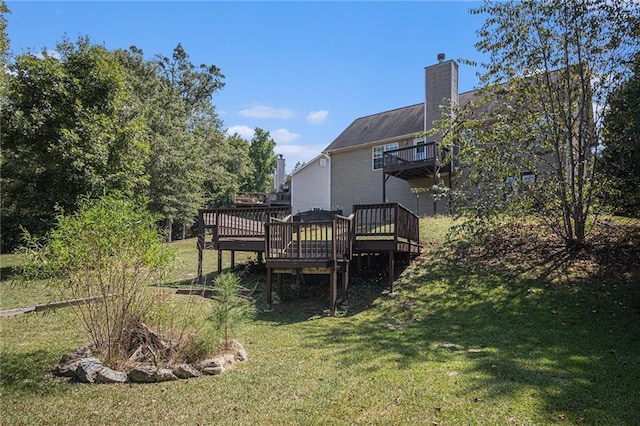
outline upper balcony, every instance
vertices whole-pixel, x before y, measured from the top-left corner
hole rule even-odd
[[[427,177],[432,177],[437,173],[451,173],[450,162],[444,163],[448,153],[448,149],[435,142],[429,142],[383,152],[383,173],[405,180]]]

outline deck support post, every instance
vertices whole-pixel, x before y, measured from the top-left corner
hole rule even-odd
[[[391,294],[392,293],[394,293],[394,282],[395,272],[394,268],[395,264],[394,259],[394,251],[390,251],[389,254],[389,265],[388,270],[389,268],[388,282]]]
[[[197,275],[198,283],[202,283],[203,281],[203,261],[204,239],[204,235],[198,234],[197,242],[198,254],[198,260]]]
[[[231,269],[233,270],[235,267],[235,250],[231,250]]]
[[[267,268],[267,272],[266,291],[266,296],[267,310],[270,311],[272,310],[272,268]]]
[[[356,255],[357,259],[356,270],[354,275],[356,276],[360,276],[361,275],[362,265],[362,255],[363,254],[359,253]]]
[[[335,265],[331,267],[330,300],[330,307],[331,315],[334,316],[336,315],[337,293],[337,268]]]
[[[283,290],[282,279],[282,275],[281,273],[277,273],[276,276],[277,292],[280,303],[282,303],[283,299]]]
[[[342,304],[347,306],[348,302],[348,295],[349,273],[349,262],[346,262],[344,268],[342,280]]]
[[[220,275],[222,271],[222,250],[220,249],[218,249],[217,254],[217,269],[218,275]]]

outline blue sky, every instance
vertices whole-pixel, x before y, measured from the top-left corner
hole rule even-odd
[[[170,55],[177,43],[181,43],[194,64],[216,64],[225,75],[226,86],[212,98],[226,129],[250,138],[254,126],[268,130],[277,143],[276,152],[285,156],[288,171],[299,161],[307,161],[315,157],[327,146],[356,118],[422,102],[424,98],[424,67],[435,63],[438,52],[446,53],[447,59],[468,59],[482,62],[483,58],[475,49],[476,31],[483,24],[483,17],[469,14],[468,9],[480,4],[472,1],[352,2],[327,1],[323,2],[217,2],[213,1],[181,2],[155,1],[125,2],[48,1],[44,2],[6,1],[12,13],[8,15],[8,33],[13,54],[45,48],[52,49],[65,35],[74,40],[79,36],[88,36],[95,43],[104,44],[108,49],[125,48],[134,45],[142,49],[149,59],[155,54]],[[477,85],[476,68],[460,64],[459,92],[471,90]]]

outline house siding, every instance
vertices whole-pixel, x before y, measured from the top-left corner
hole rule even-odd
[[[372,163],[372,147],[377,145],[371,145],[358,149],[331,153],[331,206],[335,209],[341,209],[345,215],[351,214],[353,204],[366,204],[388,202],[400,203],[413,212],[420,215],[434,215],[434,204],[430,192],[418,193],[412,192],[411,188],[424,187],[431,188],[434,180],[425,178],[407,181],[393,177],[389,177],[386,183],[386,200],[382,200],[383,192],[383,173],[381,169],[373,170]],[[435,210],[438,213],[445,213],[448,204],[444,199],[437,203]],[[406,146],[403,141],[399,141],[399,147]],[[407,140],[408,144],[413,140]]]
[[[291,193],[292,203],[292,212],[297,213],[316,209],[331,210],[330,189],[330,183],[329,179],[331,168],[331,164],[330,159],[325,156],[320,156],[315,159],[292,175]],[[325,166],[321,166],[321,159],[326,161]]]

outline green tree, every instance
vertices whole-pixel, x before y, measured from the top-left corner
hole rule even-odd
[[[248,192],[269,192],[272,182],[272,176],[276,168],[277,160],[274,150],[276,144],[269,132],[257,127],[254,130],[254,135],[251,141],[248,154],[251,161],[252,169],[251,174],[245,183],[243,191]]]
[[[478,50],[488,55],[489,60],[481,77],[480,98],[443,117],[444,143],[460,145],[459,159],[463,170],[457,189],[458,208],[486,221],[505,213],[520,214],[533,212],[570,246],[582,246],[587,234],[588,218],[593,211],[598,180],[594,172],[595,152],[601,139],[603,111],[591,105],[604,105],[611,90],[611,81],[617,81],[629,71],[620,65],[629,59],[630,47],[638,42],[630,34],[633,17],[639,12],[631,0],[613,2],[606,0],[567,0],[556,2],[525,0],[519,2],[486,0],[482,6],[472,9],[472,13],[488,15],[479,33]]]
[[[130,71],[147,128],[147,135],[150,142],[150,155],[146,167],[149,178],[149,185],[146,192],[150,200],[150,208],[161,216],[167,229],[167,238],[171,239],[174,223],[182,223],[183,229],[192,224],[198,208],[203,206],[208,200],[208,182],[224,176],[227,152],[221,129],[222,125],[211,102],[212,95],[223,87],[222,75],[217,67],[201,65],[197,69],[189,60],[189,56],[179,43],[174,50],[171,58],[158,55],[152,60],[145,60],[142,50],[132,46],[128,51],[119,51],[120,60]]]
[[[225,77],[216,66],[203,64],[196,68],[189,60],[189,56],[179,43],[174,50],[172,57],[157,56],[154,62],[158,71],[157,76],[162,83],[160,92],[154,101],[158,107],[150,117],[152,134],[151,157],[148,168],[151,179],[149,193],[152,209],[163,216],[168,229],[168,237],[172,235],[172,225],[175,221],[188,225],[192,223],[199,207],[205,203],[206,180],[215,167],[216,158],[211,151],[222,146],[221,123],[211,102],[211,96],[225,85],[221,80]]]
[[[213,305],[211,314],[208,319],[212,324],[219,334],[223,344],[228,346],[231,340],[233,331],[243,323],[253,318],[255,314],[255,307],[251,301],[242,295],[242,288],[238,277],[230,273],[226,273],[217,277],[213,288],[214,294],[212,298]]]
[[[208,148],[209,160],[205,182],[206,200],[206,205],[211,208],[223,206],[231,206],[234,201],[234,195],[242,190],[242,184],[250,177],[252,166],[249,157],[249,142],[237,134],[222,139],[214,138],[210,140]]]
[[[106,357],[108,364],[127,360],[132,342],[129,333],[141,323],[151,324],[158,300],[149,293],[149,285],[157,284],[171,266],[174,256],[164,243],[155,225],[155,220],[142,201],[113,195],[106,195],[98,199],[81,199],[77,213],[71,215],[61,214],[56,217],[56,223],[44,246],[35,238],[28,239],[29,247],[21,275],[23,279],[47,278],[64,300],[88,298],[87,303],[72,307],[79,321],[90,336],[97,351]]]
[[[37,234],[45,232],[53,222],[56,206],[73,213],[79,194],[100,194],[105,190],[118,190],[130,195],[146,185],[145,165],[149,152],[144,121],[136,109],[135,100],[126,72],[113,53],[102,46],[93,44],[86,38],[79,38],[75,44],[66,40],[56,46],[59,58],[44,52],[40,54],[28,53],[18,56],[8,67],[7,87],[3,94],[4,107],[0,113],[2,161],[2,235],[3,249],[14,245],[20,233],[20,225]]]
[[[0,0],[0,67],[1,65],[4,73],[4,68],[8,63],[9,52],[10,42],[6,31],[7,23],[7,19],[4,15],[11,13],[4,0]]]
[[[616,213],[640,218],[640,51],[630,65],[633,72],[632,76],[613,92],[609,98],[605,118],[604,149],[602,153],[601,172],[611,178],[614,193],[609,199]]]

